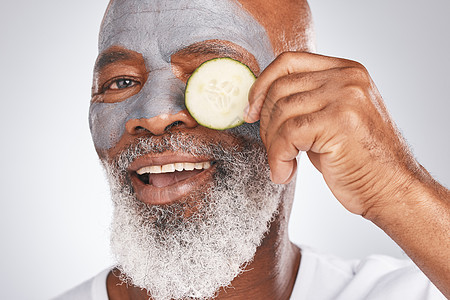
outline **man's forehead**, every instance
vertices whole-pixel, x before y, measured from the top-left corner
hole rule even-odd
[[[246,49],[255,56],[261,66],[265,67],[274,57],[273,51],[265,29],[247,12],[243,9],[239,3],[233,0],[169,0],[163,1],[137,0],[133,1],[113,0],[110,4],[102,24],[99,43],[100,53],[114,45],[118,45],[143,54],[148,64],[157,68],[170,61],[170,56],[176,52],[188,46],[202,41],[215,39],[230,41]]]

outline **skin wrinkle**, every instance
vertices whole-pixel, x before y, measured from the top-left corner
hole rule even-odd
[[[140,10],[142,11],[131,12],[127,12],[116,18],[111,20],[111,23],[118,21],[124,17],[128,16],[129,15],[145,13],[160,13],[164,11],[161,10]],[[190,8],[186,7],[188,8],[184,8],[178,9],[180,8],[169,9],[165,9],[164,12],[173,11],[188,10],[201,10],[197,8]]]
[[[179,8],[169,9],[165,9],[164,11],[159,9],[151,10],[138,10],[134,12],[127,11],[121,15],[111,20],[111,23],[117,21],[126,16],[129,15],[144,13],[159,13],[168,11],[193,10],[200,10],[200,9],[193,7],[186,7],[184,8]],[[113,1],[109,2],[112,3]],[[108,9],[109,11],[109,6]]]
[[[215,8],[208,9],[206,5],[202,5],[202,9],[197,11],[204,13],[201,17],[204,24],[201,25],[212,28],[219,29],[235,30],[236,32],[240,32],[240,28],[233,28],[233,26],[229,26],[230,24],[235,25],[245,25],[243,24],[234,24],[240,20],[234,15],[237,12],[235,11],[230,15],[228,7],[223,13],[229,13],[224,17],[228,17],[229,22],[225,25],[222,21],[221,27],[215,27],[214,23],[217,23],[216,20],[209,16],[213,15],[217,15],[219,9]],[[264,33],[265,31],[258,23],[258,27],[252,26],[254,27],[248,25],[255,25],[253,24],[246,24],[245,28],[255,33],[258,32]],[[108,45],[104,43],[106,39],[110,41],[112,36],[115,36],[110,34],[104,39],[101,38],[101,47],[100,52],[108,47]],[[179,30],[181,30],[190,26],[189,22],[184,22],[182,26],[177,25],[182,22],[178,22],[171,25]],[[251,17],[254,23],[254,19],[241,9],[239,12],[241,18],[244,12],[245,14],[243,17],[248,21]],[[124,27],[130,26],[135,29],[139,28],[134,28],[132,20],[120,26],[123,28]],[[113,21],[108,21],[105,19],[103,31],[107,30],[109,24]],[[175,20],[178,16],[183,17],[183,14],[179,14],[175,15],[171,14],[168,14],[170,18]],[[199,26],[200,24],[195,23],[191,27],[195,29],[199,29],[204,30],[204,28]],[[174,10],[166,7],[164,10],[161,9],[157,12],[172,11]],[[188,17],[187,20],[192,21],[196,21],[197,17]],[[182,39],[174,39],[179,43],[184,43]],[[164,57],[169,57],[171,53],[165,53]],[[163,45],[165,41],[163,40],[159,40],[160,44]],[[231,10],[235,10],[237,8],[232,6]],[[128,8],[132,9],[136,7],[132,6]],[[160,38],[166,36],[163,35],[158,37]],[[222,5],[222,9],[224,6],[220,3],[217,5]],[[188,36],[192,32],[187,32]],[[232,2],[224,1],[231,4]],[[183,34],[179,35],[179,36],[183,37]],[[101,34],[102,38],[105,35]],[[156,24],[155,27],[160,25]],[[202,2],[201,0],[196,2]],[[151,28],[157,30],[157,28]],[[255,28],[259,28],[256,31]],[[178,11],[183,11],[182,9]],[[183,32],[186,34],[186,31]],[[138,22],[134,22],[138,24]]]
[[[222,40],[231,42],[243,48],[254,55],[259,66],[262,70],[273,60],[274,56],[271,44],[264,28],[246,11],[234,1],[225,1],[215,2],[198,0],[190,1],[185,0],[179,1],[172,0],[161,3],[155,12],[149,11],[147,6],[156,4],[146,1],[137,2],[131,1],[112,1],[108,11],[103,20],[99,42],[100,53],[105,51],[112,46],[120,46],[143,55],[146,67],[149,71],[148,78],[138,93],[119,103],[91,103],[90,112],[90,126],[94,143],[97,149],[109,149],[117,144],[124,132],[125,124],[131,119],[149,119],[156,116],[167,114],[174,114],[186,109],[184,103],[184,94],[185,84],[173,74],[170,59],[171,55],[184,48],[196,43],[207,40]],[[131,9],[132,13],[120,13]],[[141,10],[148,11],[142,15]],[[121,18],[116,17],[119,12]]]

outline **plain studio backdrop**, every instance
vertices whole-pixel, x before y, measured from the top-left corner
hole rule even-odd
[[[92,144],[87,121],[93,65],[97,54],[97,37],[100,23],[108,1],[19,0],[13,1],[2,0],[0,14],[0,30],[1,136],[1,189],[0,232],[1,236],[0,285],[3,299],[47,299],[91,277],[113,263],[109,249],[109,226],[112,209],[109,198],[109,190]],[[367,67],[379,89],[394,119],[411,146],[418,160],[444,185],[450,185],[449,131],[450,41],[449,37],[450,21],[450,2],[446,0],[415,1],[311,0],[311,6],[316,26],[318,53],[357,60]],[[371,223],[346,211],[334,198],[325,185],[320,174],[310,165],[307,156],[302,155],[296,197],[290,224],[291,239],[298,244],[305,244],[347,258],[359,258],[375,253],[402,257],[403,253],[393,241]]]

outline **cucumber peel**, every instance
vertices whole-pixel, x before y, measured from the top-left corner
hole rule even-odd
[[[248,94],[251,87],[256,78],[248,66],[236,60],[226,57],[206,61],[197,68],[190,77],[186,85],[185,96],[185,105],[192,117],[201,125],[212,129],[223,130],[235,127],[243,124],[244,110],[248,103]]]

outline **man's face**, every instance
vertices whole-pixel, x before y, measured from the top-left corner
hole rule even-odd
[[[94,142],[97,149],[109,149],[115,146],[124,135],[127,121],[134,119],[150,118],[166,114],[174,114],[185,109],[183,94],[186,80],[195,68],[205,60],[216,57],[227,56],[243,61],[256,72],[266,67],[274,58],[270,42],[263,27],[257,22],[233,0],[211,1],[198,0],[190,1],[113,1],[109,8],[102,25],[99,43],[100,56],[98,60],[95,77],[93,102],[90,109],[90,124]],[[113,79],[122,79],[120,86],[125,87],[127,83],[123,79],[135,80],[138,84],[131,89],[112,90],[119,87]]]
[[[221,132],[199,126],[185,110],[183,95],[186,81],[194,70],[205,60],[226,56],[242,61],[257,75],[274,57],[266,32],[238,3],[231,0],[215,1],[142,1],[112,1],[101,28],[100,41],[100,54],[95,68],[93,94],[90,111],[90,125],[95,146],[107,171],[110,182],[115,211],[112,229],[112,247],[126,280],[148,290],[154,298],[211,297],[221,287],[226,286],[242,271],[243,265],[251,260],[278,206],[282,188],[270,183],[264,148],[259,138],[259,125],[247,125]]]

